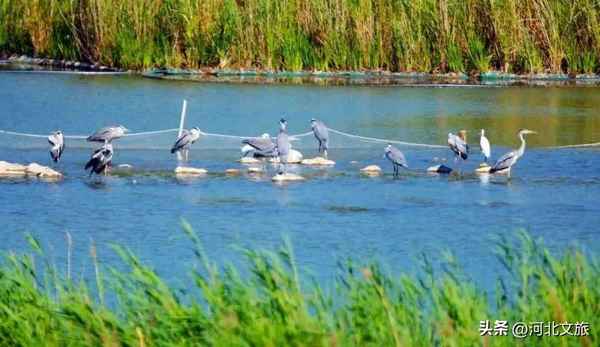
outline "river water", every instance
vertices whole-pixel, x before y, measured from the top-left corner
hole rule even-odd
[[[62,162],[55,167],[66,175],[60,183],[15,179],[0,179],[0,218],[2,225],[0,250],[27,250],[23,234],[28,231],[40,239],[60,266],[65,261],[66,230],[74,239],[74,271],[87,274],[91,265],[88,248],[92,240],[98,247],[99,260],[107,265],[118,263],[110,243],[126,245],[168,279],[180,283],[194,262],[189,242],[179,228],[182,217],[196,229],[210,257],[221,264],[241,260],[236,246],[274,249],[286,235],[292,241],[300,266],[325,283],[334,277],[337,262],[346,258],[382,260],[392,272],[415,272],[415,259],[423,251],[436,260],[445,249],[454,253],[470,275],[486,288],[493,288],[495,273],[500,267],[493,254],[493,238],[522,229],[542,238],[557,252],[575,243],[596,254],[599,249],[600,197],[600,152],[598,148],[552,149],[548,147],[600,141],[600,87],[491,87],[487,86],[433,87],[395,87],[238,84],[151,80],[142,77],[0,72],[0,129],[41,135],[60,128],[65,134],[85,135],[102,126],[121,123],[134,132],[177,128],[182,99],[188,99],[187,126],[197,125],[206,132],[240,135],[276,134],[280,117],[287,117],[291,133],[305,133],[313,116],[324,120],[329,127],[353,134],[420,143],[445,145],[447,133],[467,128],[474,152],[463,167],[464,177],[427,175],[424,169],[444,159],[453,166],[451,153],[446,148],[402,147],[412,170],[393,180],[390,165],[382,158],[384,143],[373,144],[341,137],[333,139],[329,157],[338,163],[332,168],[289,167],[307,178],[306,182],[278,185],[269,181],[275,169],[269,165],[263,177],[223,175],[225,168],[246,168],[236,162],[240,155],[237,139],[203,138],[191,151],[190,165],[209,169],[209,176],[195,179],[178,179],[172,173],[178,162],[166,149],[173,141],[174,132],[144,139],[116,141],[115,165],[130,164],[134,168],[103,178],[89,178],[83,168],[91,149],[69,141]],[[522,127],[540,132],[528,137],[528,148],[509,181],[504,178],[481,178],[471,173],[480,162],[477,131],[485,127],[495,158],[519,144],[516,133]],[[51,165],[44,139],[0,134],[0,160]],[[307,157],[315,156],[316,143],[309,135],[294,145]],[[387,175],[375,178],[361,176],[358,169],[369,164],[381,165]]]

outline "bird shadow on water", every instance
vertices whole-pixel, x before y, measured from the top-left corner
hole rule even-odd
[[[110,188],[109,184],[106,181],[102,179],[95,178],[91,178],[91,179],[85,181],[85,185],[94,190],[109,190]]]

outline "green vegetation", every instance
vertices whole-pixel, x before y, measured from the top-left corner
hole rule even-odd
[[[597,0],[128,0],[0,0],[0,52],[7,54],[30,54],[35,56],[96,62],[112,66],[136,69],[156,67],[189,67],[255,68],[274,70],[362,70],[381,69],[394,71],[445,72],[461,72],[497,70],[516,73],[545,72],[592,73],[597,71],[600,55],[600,7]]]
[[[186,224],[185,229],[193,242],[199,266],[193,274],[189,292],[178,291],[169,286],[149,267],[124,248],[114,247],[128,266],[122,271],[100,265],[92,248],[95,279],[89,282],[70,277],[70,263],[64,274],[50,262],[35,239],[29,239],[35,253],[20,255],[8,252],[0,264],[0,346],[77,346],[82,345],[125,346],[182,345],[254,346],[473,346],[477,345],[492,346],[530,345],[543,346],[599,346],[600,338],[596,330],[600,325],[600,266],[573,248],[559,258],[552,256],[547,249],[524,233],[519,234],[519,242],[497,241],[499,257],[510,273],[503,282],[499,279],[493,301],[460,271],[455,259],[450,256],[440,270],[436,270],[424,256],[419,276],[391,276],[375,264],[360,266],[350,262],[343,265],[333,290],[327,291],[316,284],[304,284],[299,278],[306,278],[296,266],[291,248],[287,243],[277,252],[244,250],[248,266],[243,275],[232,265],[220,269],[208,260],[197,237]],[[590,327],[588,337],[532,337],[522,340],[509,336],[479,336],[480,319],[534,322],[588,322]]]

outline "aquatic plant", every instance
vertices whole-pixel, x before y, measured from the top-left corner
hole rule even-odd
[[[186,67],[257,68],[271,70],[350,70],[381,69],[395,71],[449,72],[500,70],[517,73],[548,72],[588,73],[597,71],[600,48],[600,8],[595,0],[291,0],[284,1],[274,0],[133,0],[129,1],[101,0],[0,0],[0,54],[34,54],[41,57],[82,60],[133,69],[144,69],[154,67]]]
[[[325,289],[315,282],[306,281],[307,275],[297,268],[292,249],[288,241],[277,252],[244,250],[247,268],[240,269],[230,265],[220,267],[208,259],[200,241],[187,223],[183,227],[192,242],[199,267],[193,270],[190,285],[182,291],[170,286],[149,266],[144,264],[128,250],[118,246],[113,247],[127,266],[117,268],[104,266],[98,261],[94,245],[91,250],[94,279],[71,277],[70,252],[65,273],[49,261],[38,241],[28,235],[32,252],[18,255],[12,252],[5,253],[0,266],[0,346],[116,345],[336,345],[457,346],[470,345],[507,346],[521,343],[547,346],[570,345],[595,346],[600,342],[595,330],[600,325],[600,268],[597,259],[586,256],[577,249],[570,249],[559,257],[552,256],[542,243],[523,232],[516,238],[502,238],[496,244],[499,258],[508,270],[508,275],[498,277],[498,286],[492,296],[475,286],[461,270],[456,259],[448,255],[441,267],[434,266],[423,256],[417,276],[388,274],[380,265],[373,263],[362,266],[350,261],[341,264],[339,276],[331,288]],[[588,323],[590,331],[584,336],[543,337],[529,336],[522,340],[509,336],[481,336],[481,320]]]

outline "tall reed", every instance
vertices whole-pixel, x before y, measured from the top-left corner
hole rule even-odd
[[[546,346],[597,346],[600,342],[596,329],[600,324],[600,265],[597,259],[586,256],[577,249],[570,249],[559,257],[553,256],[541,243],[524,233],[497,241],[496,249],[500,260],[506,267],[507,274],[498,276],[498,286],[493,294],[480,289],[461,271],[456,259],[447,254],[441,266],[434,266],[424,256],[416,275],[392,275],[375,263],[360,265],[350,261],[342,263],[336,280],[323,286],[307,280],[307,273],[297,267],[289,241],[275,252],[244,250],[246,265],[243,270],[230,265],[219,266],[208,259],[199,240],[186,224],[185,229],[192,242],[198,265],[191,274],[191,283],[182,290],[170,286],[152,269],[123,247],[113,247],[127,266],[106,267],[96,260],[95,250],[92,245],[94,273],[90,278],[73,278],[50,262],[38,242],[29,236],[32,252],[23,254],[5,253],[0,265],[0,346],[124,345],[133,346],[176,345],[279,346],[283,345],[358,346],[471,346],[475,345],[496,346],[529,345]],[[505,320],[509,322],[584,322],[590,325],[587,336],[532,336],[521,339],[509,336],[480,336],[480,320]]]
[[[597,71],[600,54],[600,6],[593,0],[255,0],[0,0],[0,52],[7,54],[32,54],[45,57],[86,60],[125,68],[142,69],[153,67],[190,67],[255,68],[281,70],[350,70],[381,69],[393,71],[456,72],[499,70],[518,73],[545,72],[591,73]]]

